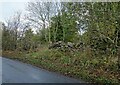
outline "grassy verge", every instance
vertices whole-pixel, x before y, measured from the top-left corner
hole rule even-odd
[[[29,52],[7,51],[3,51],[3,56],[13,59],[15,59],[40,67],[53,71],[61,73],[68,76],[76,78],[85,80],[91,82],[103,83],[105,84],[109,83],[115,84],[119,82],[120,76],[118,70],[117,62],[117,58],[106,58],[104,55],[102,58],[96,57],[92,57],[92,55],[88,52],[78,52],[80,51],[72,52],[64,52],[54,49],[49,49],[45,47],[44,47],[39,50],[40,51],[34,52]]]

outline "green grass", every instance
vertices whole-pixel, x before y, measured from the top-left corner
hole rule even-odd
[[[117,64],[117,59],[113,58],[104,58],[107,56],[101,57],[99,57],[91,56],[91,53],[89,52],[78,52],[80,51],[72,52],[63,52],[59,50],[53,49],[49,49],[45,47],[42,47],[39,51],[35,52],[20,52],[4,51],[3,54],[5,56],[9,56],[9,58],[16,59],[17,59],[24,62],[29,63],[36,66],[47,69],[51,71],[59,72],[59,73],[72,77],[85,80],[86,81],[92,82],[105,83],[118,83],[120,78],[119,76],[120,76],[118,71]],[[112,59],[114,60],[111,60]]]

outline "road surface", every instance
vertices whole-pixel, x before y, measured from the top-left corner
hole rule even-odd
[[[17,61],[5,58],[2,58],[2,82],[5,83],[82,83],[82,81],[75,79],[64,76],[56,73],[47,71],[48,70],[41,69],[31,65],[27,64]]]

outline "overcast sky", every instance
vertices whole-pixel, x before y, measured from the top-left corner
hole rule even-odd
[[[4,22],[16,13],[14,12],[21,11],[22,13],[24,13],[26,7],[27,2],[29,2],[29,1],[34,1],[34,0],[0,0],[0,21]],[[38,0],[38,1],[50,1],[50,0]],[[119,0],[111,0],[111,1],[119,1]],[[56,1],[56,0],[51,0],[51,1]],[[66,1],[71,1],[71,0],[66,0]],[[78,1],[83,1],[83,0],[78,0]],[[90,0],[86,0],[86,1],[90,1]],[[102,0],[102,1],[106,1],[106,0]],[[93,0],[94,2],[95,0]],[[62,0],[65,1],[65,0]],[[58,1],[59,1],[59,0]],[[98,1],[99,1],[99,0]],[[100,0],[101,1],[101,0]]]
[[[9,3],[8,0],[0,0],[0,21],[4,22],[8,19],[16,13],[14,12],[21,11],[23,13],[24,13],[26,5],[29,0],[9,0]]]
[[[15,12],[19,11],[23,12],[21,13],[24,14],[27,2],[33,1],[35,0],[0,0],[0,21],[4,22],[10,18],[10,17],[14,16]],[[50,1],[48,0],[37,0],[40,1]],[[53,0],[51,0],[51,1],[52,1]]]

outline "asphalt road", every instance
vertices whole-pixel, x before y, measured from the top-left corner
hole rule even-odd
[[[75,79],[64,76],[56,73],[47,71],[48,70],[41,69],[31,65],[27,64],[17,61],[5,58],[2,58],[2,82],[5,83],[82,83],[82,81]]]

